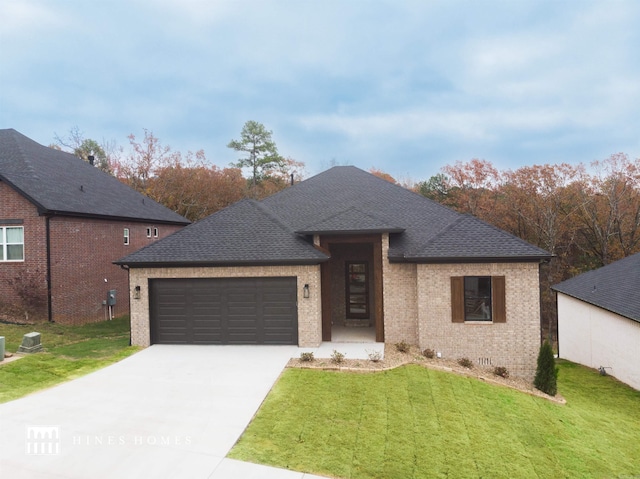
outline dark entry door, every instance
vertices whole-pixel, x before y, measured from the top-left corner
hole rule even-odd
[[[369,266],[368,262],[346,262],[345,283],[346,289],[345,293],[346,303],[346,317],[350,319],[369,319],[369,288]]]
[[[187,279],[160,279],[150,280],[150,304],[151,344],[297,344],[297,281],[295,277],[273,278],[209,278]]]

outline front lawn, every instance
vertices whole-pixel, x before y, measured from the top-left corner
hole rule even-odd
[[[120,360],[139,350],[139,348],[129,346],[129,317],[121,317],[113,320],[79,326],[66,326],[54,323],[44,323],[36,325],[28,325],[0,324],[0,335],[6,338],[6,352],[16,352],[21,343],[24,334],[34,331],[40,332],[44,350],[14,361],[0,364],[0,403],[19,398],[31,393],[83,375]]]
[[[403,479],[440,477],[457,478],[621,477],[640,473],[640,393],[608,377],[602,377],[592,370],[568,362],[560,361],[559,392],[568,400],[565,406],[516,391],[487,384],[479,380],[410,365],[389,371],[365,374],[303,369],[287,369],[229,456],[233,458],[334,477]]]

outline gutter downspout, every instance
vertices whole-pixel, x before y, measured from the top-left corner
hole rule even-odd
[[[130,267],[127,265],[120,264],[122,265],[119,265],[121,269],[127,271],[128,277],[128,283],[129,287],[128,288],[128,292],[130,299],[129,298],[130,324],[129,330],[130,334],[129,341],[129,346],[132,346],[132,337],[131,316],[131,304],[130,283]]]
[[[52,304],[52,298],[51,275],[51,251],[50,222],[51,216],[46,214],[45,218],[46,238],[46,269],[47,297],[48,321],[53,323]]]

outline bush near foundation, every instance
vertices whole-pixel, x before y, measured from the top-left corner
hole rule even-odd
[[[540,349],[537,361],[537,368],[534,382],[534,386],[541,391],[552,396],[555,396],[557,392],[557,384],[558,368],[556,367],[554,355],[552,347],[546,339]]]

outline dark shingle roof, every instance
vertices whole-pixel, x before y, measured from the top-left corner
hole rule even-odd
[[[487,258],[500,259],[536,260],[550,258],[549,253],[470,216],[465,216],[411,191],[352,166],[335,167],[285,190],[264,200],[264,204],[296,231],[311,231],[326,223],[331,224],[331,232],[338,232],[342,226],[345,232],[349,232],[348,224],[334,219],[353,218],[356,211],[364,212],[376,221],[369,228],[378,232],[386,231],[391,233],[389,255],[393,261],[440,261],[453,258],[458,260]],[[362,217],[361,223],[373,221]]]
[[[0,129],[0,180],[9,184],[33,203],[42,213],[103,218],[129,219],[169,224],[189,224],[188,220],[167,208],[128,187],[110,175],[103,172],[71,154],[43,146],[12,129]]]
[[[494,258],[522,260],[538,260],[549,255],[545,251],[530,244],[521,239],[469,215],[461,215],[458,219],[446,227],[438,234],[425,243],[423,248],[415,252],[406,254],[404,259],[427,259],[442,262],[450,262],[464,258],[469,261],[485,261]]]
[[[296,232],[303,234],[355,234],[370,233],[393,232],[401,233],[405,230],[389,223],[373,214],[369,214],[354,207],[351,207],[334,215],[313,223]]]
[[[242,200],[214,214],[140,250],[116,262],[118,264],[130,264],[138,266],[151,265],[244,265],[275,264],[315,264],[327,260],[327,256],[301,237],[297,235],[263,206],[254,200]]]
[[[640,253],[633,255],[603,267],[582,274],[553,286],[553,290],[570,296],[633,320],[640,322]]]
[[[269,262],[323,262],[328,258],[311,245],[311,234],[338,234],[390,233],[389,259],[400,262],[523,261],[537,261],[551,257],[548,253],[478,219],[460,214],[413,192],[354,167],[347,166],[333,168],[278,193],[260,202],[244,202],[221,211],[177,233],[119,261],[132,266],[155,263],[212,263]]]

